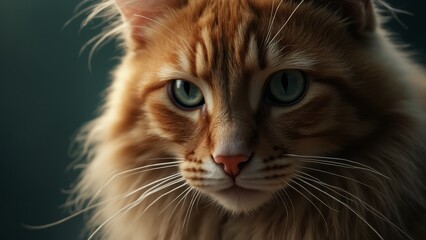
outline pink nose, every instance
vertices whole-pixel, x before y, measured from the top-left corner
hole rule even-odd
[[[215,162],[222,165],[223,167],[225,172],[232,177],[236,177],[239,174],[240,170],[239,164],[243,163],[248,161],[250,157],[246,155],[237,155],[233,156],[217,156],[214,158]]]

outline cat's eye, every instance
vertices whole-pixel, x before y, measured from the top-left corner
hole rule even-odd
[[[175,104],[176,105],[184,109],[193,109],[198,107],[204,104],[204,98],[199,88],[195,85],[190,82],[182,80],[175,80],[170,83],[169,88],[169,93],[170,97]]]
[[[304,96],[308,86],[308,80],[306,76],[303,72],[296,70],[285,70],[274,73],[270,76],[267,84],[266,91],[266,100],[274,104],[283,105],[289,105],[294,104],[301,100]]]

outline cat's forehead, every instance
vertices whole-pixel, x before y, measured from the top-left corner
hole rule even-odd
[[[171,44],[172,60],[164,65],[158,73],[161,79],[167,80],[179,78],[191,81],[201,88],[205,94],[212,94],[211,99],[222,99],[224,103],[233,103],[240,106],[242,101],[250,102],[251,108],[255,109],[260,98],[261,93],[269,76],[278,71],[295,69],[310,73],[314,68],[318,69],[318,63],[321,62],[322,73],[327,74],[335,69],[346,69],[337,51],[334,51],[336,42],[338,29],[333,32],[334,22],[326,22],[327,17],[312,10],[311,6],[300,5],[292,1],[237,1],[193,1],[185,8],[173,17],[173,22],[178,24],[168,26],[165,32],[170,35],[169,29],[173,30],[177,39]],[[330,36],[319,38],[317,32],[323,32],[322,28],[331,29]],[[181,45],[176,47],[176,41]],[[165,47],[159,46],[160,51]]]
[[[287,12],[288,18],[294,9],[295,4],[270,1],[237,1],[201,1],[192,4],[185,14],[190,13],[194,15],[187,17],[186,27],[181,36],[184,40],[181,48],[175,50],[175,63],[185,72],[214,84],[224,84],[228,85],[227,80],[232,79],[232,84],[246,79],[255,71],[267,68],[280,68],[279,64],[286,63],[288,68],[297,67],[308,68],[312,66],[312,57],[302,48],[296,48],[292,42],[296,37],[291,37],[286,45],[287,36],[285,36],[288,29],[279,29],[285,22],[283,17],[273,16]],[[280,8],[287,4],[289,8]],[[264,4],[253,4],[253,2],[259,2]]]

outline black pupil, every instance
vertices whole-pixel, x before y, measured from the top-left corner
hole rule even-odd
[[[288,89],[288,81],[287,74],[282,74],[281,81],[281,83],[286,93],[287,93]]]
[[[191,87],[190,84],[188,82],[184,82],[183,85],[185,91],[188,97],[190,94]]]

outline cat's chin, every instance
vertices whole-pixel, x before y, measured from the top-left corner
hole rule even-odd
[[[226,209],[233,213],[247,213],[257,209],[271,198],[271,194],[267,192],[239,187],[237,186],[232,186],[232,187],[214,192],[210,193],[213,199],[215,200]]]

